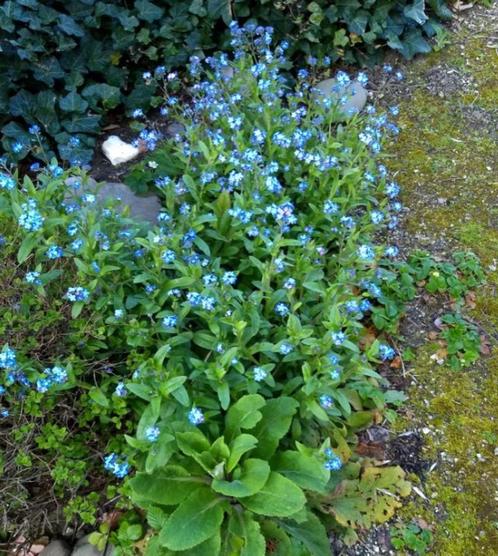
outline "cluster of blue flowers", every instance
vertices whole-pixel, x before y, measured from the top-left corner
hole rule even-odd
[[[142,326],[140,309],[147,313],[146,326],[154,330],[141,346],[158,341],[151,336],[158,331],[166,343],[167,360],[181,360],[186,374],[194,370],[174,341],[177,334],[205,349],[193,374],[201,375],[204,367],[210,384],[228,375],[242,389],[246,383],[252,392],[272,386],[282,371],[300,369],[305,359],[319,376],[310,398],[319,415],[334,416],[341,406],[334,398],[334,391],[347,380],[351,346],[355,347],[362,321],[382,299],[382,274],[377,267],[382,256],[396,257],[397,246],[375,246],[371,229],[396,228],[400,211],[399,186],[375,160],[386,134],[397,133],[396,125],[370,105],[362,117],[353,120],[353,131],[335,125],[338,109],[354,95],[353,78],[338,71],[336,94],[322,99],[310,84],[308,69],[299,71],[297,88],[291,91],[282,71],[287,43],[271,48],[271,28],[231,25],[235,63],[246,71],[235,71],[228,55],[190,60],[189,73],[197,82],[192,88],[193,103],[182,107],[178,97],[168,96],[161,112],[168,116],[180,110],[186,129],[173,139],[178,158],[187,161],[188,170],[173,176],[152,159],[146,166],[166,202],[154,229],[137,240],[137,232],[110,209],[98,209],[96,196],[74,183],[71,197],[65,195],[60,205],[66,216],[63,233],[43,249],[44,263],[56,266],[76,254],[82,259],[93,249],[92,257],[81,264],[84,270],[63,297],[72,303],[84,303],[106,295],[103,312],[109,310],[107,322],[118,335]],[[159,378],[142,363],[130,380],[120,373],[111,395],[124,399],[133,391],[132,382],[159,386]],[[41,214],[36,201],[29,198],[21,207],[18,225],[27,232],[41,231],[48,213]],[[126,259],[120,268],[136,289],[128,298],[120,298],[101,274]],[[61,366],[47,367],[33,383],[41,394],[68,381],[68,372]],[[15,352],[6,347],[0,354],[0,368],[7,370],[11,380],[29,385],[28,379],[17,369]],[[104,458],[104,468],[122,479],[130,472],[130,464],[114,452]],[[150,150],[156,149],[162,136],[145,128],[136,141]],[[194,404],[183,418],[196,427],[207,420],[203,410]],[[195,377],[188,383],[193,404],[207,396]],[[178,77],[159,68],[143,75],[146,82],[156,77],[173,82]],[[339,470],[343,462],[331,449],[325,452],[327,470]],[[39,266],[25,274],[25,282],[40,287],[43,276]],[[162,423],[145,429],[144,437],[150,444],[159,441]],[[99,211],[98,226],[89,231],[83,216],[89,211]],[[378,357],[385,362],[396,354],[388,344],[379,345]],[[0,173],[0,188],[10,191],[15,187],[10,176]],[[322,313],[325,300],[336,308],[337,315]],[[366,86],[368,77],[360,71],[355,80]],[[114,253],[113,242],[119,243],[120,259]],[[59,175],[59,166],[48,169],[52,176]],[[206,66],[213,78],[201,79]],[[144,113],[138,109],[131,115],[142,120]],[[291,318],[298,320],[297,332],[292,330]],[[247,55],[248,39],[255,57]],[[311,336],[320,336],[320,344],[314,345]],[[326,282],[336,280],[336,292]]]
[[[120,457],[115,453],[112,453],[104,457],[104,468],[109,471],[113,474],[118,478],[123,478],[129,474],[130,470],[130,466],[128,462],[124,459]]]
[[[324,450],[324,454],[327,458],[324,465],[325,469],[332,471],[337,471],[341,469],[343,465],[342,461],[339,456],[338,457],[330,447]]]
[[[68,379],[68,375],[66,369],[59,366],[55,366],[51,368],[47,368],[43,371],[42,376],[37,379],[36,384],[36,388],[38,392],[43,393],[47,392],[54,384],[60,385],[65,383]]]

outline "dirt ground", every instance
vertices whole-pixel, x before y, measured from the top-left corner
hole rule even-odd
[[[477,327],[487,343],[486,353],[474,367],[455,372],[431,358],[439,347],[434,339],[436,319],[448,310],[448,300],[420,295],[409,308],[401,327],[402,346],[415,349],[415,359],[407,367],[405,390],[409,397],[400,418],[384,439],[384,448],[390,460],[403,466],[416,487],[409,501],[394,520],[421,523],[433,533],[433,543],[427,553],[442,556],[498,555],[498,403],[496,381],[498,377],[498,271],[498,6],[496,2],[492,8],[477,6],[465,12],[451,24],[446,46],[439,51],[405,64],[394,58],[389,62],[406,73],[403,82],[386,81],[379,71],[373,73],[373,100],[382,106],[398,105],[400,109],[400,137],[390,148],[387,163],[401,185],[406,209],[401,229],[391,238],[406,256],[415,249],[424,249],[440,260],[449,259],[455,250],[471,250],[479,256],[487,274],[487,282],[463,312]],[[339,555],[395,554],[389,542],[389,525],[369,531],[353,549],[335,546]]]

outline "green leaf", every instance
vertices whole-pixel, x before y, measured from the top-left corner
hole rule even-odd
[[[64,14],[60,14],[58,19],[59,19],[57,26],[60,29],[65,33],[72,36],[81,37],[85,37],[85,32],[81,26],[77,24],[75,20],[71,17]]]
[[[108,408],[109,406],[109,401],[101,389],[97,388],[92,388],[89,392],[89,396],[94,402],[103,407]]]
[[[241,504],[249,510],[255,513],[267,516],[286,517],[296,513],[304,507],[306,500],[304,493],[295,483],[276,472],[272,472],[265,486],[256,494],[250,497],[241,499]]]
[[[145,502],[163,505],[176,505],[180,503],[185,499],[193,492],[198,490],[199,486],[203,479],[199,477],[193,477],[187,470],[180,466],[176,465],[167,465],[167,466],[150,474],[139,472],[128,482],[132,489],[131,494],[132,500],[138,504]]]
[[[206,437],[198,429],[197,431],[187,432],[180,432],[176,434],[177,443],[179,448],[185,455],[192,456],[196,454],[199,454],[210,449],[211,445]]]
[[[255,448],[258,442],[257,438],[251,435],[247,434],[241,434],[235,438],[230,445],[230,455],[227,464],[227,471],[230,472],[235,468],[239,461],[242,456],[249,451]]]
[[[71,120],[64,120],[62,123],[63,128],[70,133],[97,133],[99,129],[101,117],[97,115],[80,115],[74,114]]]
[[[220,404],[223,410],[227,410],[230,405],[230,391],[228,382],[225,381],[217,386],[217,393]]]
[[[142,413],[142,414],[137,425],[137,438],[141,440],[145,439],[145,433],[146,429],[154,425],[159,417],[161,405],[161,398],[156,395],[156,396],[151,399],[149,404]]]
[[[419,24],[422,25],[429,19],[425,12],[425,0],[414,0],[413,4],[405,6],[403,10],[404,15],[408,18],[413,20]]]
[[[112,109],[119,105],[121,98],[121,93],[119,88],[105,83],[97,83],[88,86],[83,89],[81,94],[88,101],[91,106],[96,107],[100,100],[105,109]]]
[[[290,427],[293,417],[297,410],[299,404],[295,399],[283,396],[278,398],[268,400],[261,411],[263,417],[258,423],[253,433],[257,438],[259,442],[253,454],[256,458],[269,459],[277,449],[280,439],[284,437]]]
[[[25,119],[29,119],[32,110],[36,103],[35,98],[32,94],[22,88],[17,94],[10,98],[9,105],[10,113],[14,116],[20,116]]]
[[[155,530],[159,530],[163,527],[166,522],[168,517],[166,513],[160,508],[152,506],[147,509],[147,521],[150,526]]]
[[[59,104],[62,110],[72,113],[83,113],[87,110],[88,106],[88,102],[83,99],[79,94],[74,91],[72,91],[64,97],[59,100]]]
[[[402,39],[402,48],[400,51],[402,55],[408,59],[411,59],[415,55],[419,53],[427,53],[432,50],[431,46],[427,40],[425,40],[420,29],[413,29],[405,35]]]
[[[222,505],[223,499],[214,493],[207,487],[201,487],[188,496],[171,515],[159,534],[161,544],[171,550],[184,550],[192,548],[211,538],[218,532],[223,520],[224,509]]]
[[[303,544],[309,552],[311,556],[323,556],[331,553],[330,542],[325,528],[317,517],[309,511],[308,518],[305,522],[299,523],[295,521],[282,521],[279,523],[283,530],[287,532],[292,537]]]
[[[207,4],[207,8],[208,14],[211,19],[217,19],[221,17],[226,24],[229,24],[232,19],[231,4],[230,0],[208,0]]]
[[[191,549],[179,552],[177,556],[217,556],[220,554],[221,546],[221,535],[219,530],[214,536],[205,541]]]
[[[306,455],[296,451],[286,451],[277,454],[272,461],[272,469],[280,473],[304,489],[323,493],[326,492],[326,486],[330,475],[321,462],[315,457]]]
[[[59,62],[57,58],[53,57],[44,58],[42,62],[38,63],[33,71],[33,75],[35,79],[44,83],[50,87],[52,87],[55,79],[61,79],[64,77],[65,73]]]
[[[230,440],[236,432],[242,429],[251,429],[255,427],[258,422],[262,419],[262,413],[258,410],[265,405],[265,401],[263,397],[257,394],[251,394],[242,397],[235,403],[231,406],[227,413],[225,421],[225,437]]]
[[[228,497],[240,498],[254,495],[261,490],[267,481],[270,474],[270,465],[265,461],[257,459],[247,459],[237,471],[241,474],[232,481],[214,479],[211,484],[212,489]]]
[[[139,18],[144,20],[150,23],[161,18],[164,14],[164,10],[151,2],[147,0],[137,0],[135,3],[135,7],[138,11]]]
[[[20,263],[24,263],[31,253],[33,249],[41,240],[35,235],[27,235],[22,242],[19,249],[17,256],[17,261]]]
[[[235,512],[229,524],[230,533],[242,540],[243,544],[237,552],[240,556],[265,556],[266,552],[266,544],[265,537],[261,534],[260,525],[249,512]]]
[[[71,312],[71,316],[74,320],[75,319],[79,316],[82,311],[84,306],[84,302],[76,302],[72,304]]]
[[[147,401],[150,401],[153,393],[150,387],[144,384],[128,383],[126,385],[127,390],[134,394],[138,397]]]

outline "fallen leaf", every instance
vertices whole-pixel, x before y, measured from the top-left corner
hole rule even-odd
[[[392,361],[390,364],[390,367],[396,369],[398,369],[402,367],[402,361],[400,356],[396,356]]]
[[[490,355],[491,351],[491,347],[489,342],[487,338],[481,335],[480,340],[481,338],[480,349],[480,353],[483,355]]]
[[[360,442],[356,448],[355,452],[364,457],[368,457],[373,458],[379,460],[385,460],[385,450],[382,444],[378,442]]]
[[[465,302],[468,307],[472,309],[474,309],[476,306],[476,296],[475,292],[468,292],[465,296]]]
[[[429,524],[423,518],[417,517],[413,520],[421,529],[426,530],[431,530],[434,528]]]
[[[453,8],[458,11],[465,11],[471,9],[474,5],[474,3],[464,4],[459,1],[461,0],[457,0],[457,2],[453,4]]]

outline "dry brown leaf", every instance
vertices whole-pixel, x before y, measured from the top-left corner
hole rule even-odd
[[[400,356],[397,356],[391,361],[390,366],[391,368],[398,369],[402,367],[402,361]]]
[[[453,5],[453,9],[457,10],[458,11],[465,11],[471,9],[474,5],[474,3],[463,4],[460,0],[457,0]]]
[[[360,442],[356,448],[355,452],[364,457],[368,457],[373,458],[379,460],[385,460],[385,450],[384,446],[377,442]]]
[[[476,296],[475,292],[468,292],[465,296],[465,302],[468,307],[472,309],[474,309],[476,306]]]

